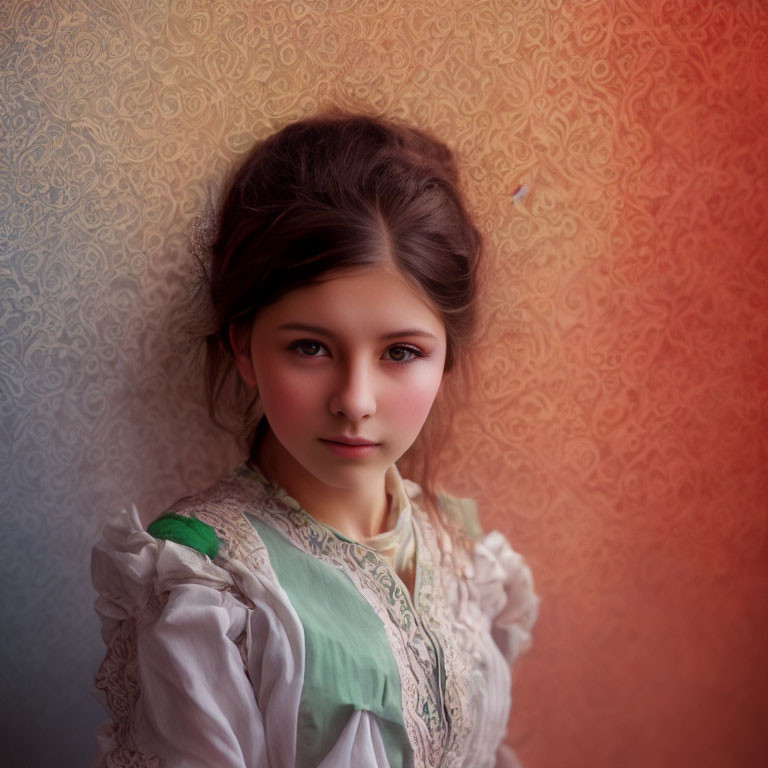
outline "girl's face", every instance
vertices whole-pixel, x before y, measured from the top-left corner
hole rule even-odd
[[[391,265],[382,265],[343,273],[316,285],[296,289],[258,313],[249,335],[232,333],[236,364],[246,384],[256,387],[271,429],[285,452],[283,470],[305,472],[325,485],[340,489],[364,488],[381,481],[388,467],[405,453],[418,436],[439,390],[445,364],[446,336],[442,319]]]

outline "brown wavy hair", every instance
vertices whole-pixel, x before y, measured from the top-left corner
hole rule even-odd
[[[236,372],[229,335],[230,326],[250,326],[258,312],[294,289],[317,283],[343,271],[389,261],[430,300],[445,324],[447,343],[444,385],[418,440],[398,464],[420,484],[434,507],[438,448],[450,437],[452,412],[466,401],[471,369],[469,360],[476,323],[478,267],[483,242],[462,198],[454,157],[446,145],[425,131],[376,116],[334,111],[290,124],[256,144],[231,175],[220,204],[206,267],[206,285],[212,317],[206,340],[205,378],[208,409],[216,424],[227,426],[222,403],[227,402],[241,438],[252,453],[267,426],[256,396],[244,386]],[[229,386],[231,398],[223,395]]]

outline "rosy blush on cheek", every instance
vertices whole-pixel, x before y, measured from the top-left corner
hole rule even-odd
[[[431,388],[422,390],[411,390],[402,399],[399,404],[400,416],[399,420],[404,426],[411,425],[417,425],[421,426],[426,420],[433,404],[437,390]]]
[[[402,448],[403,452],[415,441],[428,417],[439,390],[442,377],[438,373],[426,372],[424,377],[398,393],[396,400],[388,405],[391,409],[392,421],[397,424],[398,430],[406,445]]]
[[[268,419],[273,426],[283,424],[296,430],[307,429],[309,425],[305,423],[306,416],[316,415],[321,405],[318,396],[309,383],[295,381],[288,377],[275,377],[269,381],[269,389],[260,393],[263,406]]]

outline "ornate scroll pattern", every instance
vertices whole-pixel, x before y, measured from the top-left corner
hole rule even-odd
[[[328,103],[369,107],[431,128],[458,150],[472,207],[488,240],[487,289],[480,345],[482,387],[475,407],[457,415],[461,439],[446,449],[443,467],[454,491],[475,498],[531,562],[543,600],[535,651],[520,668],[511,735],[525,764],[548,766],[757,765],[767,749],[758,715],[768,704],[753,682],[764,667],[766,573],[767,476],[768,188],[768,10],[763,0],[636,0],[329,1],[87,0],[53,3],[6,0],[0,19],[2,90],[0,101],[0,462],[7,527],[1,576],[13,599],[0,636],[7,657],[31,660],[21,674],[8,667],[0,683],[16,706],[7,728],[27,764],[86,763],[90,748],[82,725],[91,718],[81,681],[90,678],[101,652],[89,611],[87,556],[104,513],[133,501],[151,517],[187,489],[199,490],[237,461],[231,441],[208,426],[196,374],[187,373],[186,292],[190,277],[188,233],[194,216],[233,161],[259,135]],[[523,183],[531,190],[521,201],[511,195]],[[622,752],[629,731],[635,747],[631,756]]]

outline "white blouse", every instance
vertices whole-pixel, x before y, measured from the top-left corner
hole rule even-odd
[[[113,720],[100,728],[95,766],[165,766],[172,768],[286,768],[292,767],[357,768],[460,766],[509,768],[519,765],[513,751],[503,744],[510,705],[510,663],[529,646],[538,605],[529,568],[498,531],[477,538],[467,547],[456,545],[444,525],[423,510],[420,487],[402,479],[394,466],[387,474],[391,530],[360,544],[316,521],[281,489],[268,483],[256,466],[247,462],[206,492],[180,501],[168,512],[198,519],[213,527],[222,547],[213,559],[191,547],[151,536],[141,525],[135,506],[109,520],[91,558],[106,655],[97,674],[96,687]],[[447,518],[470,520],[473,502],[444,497],[440,505]]]

